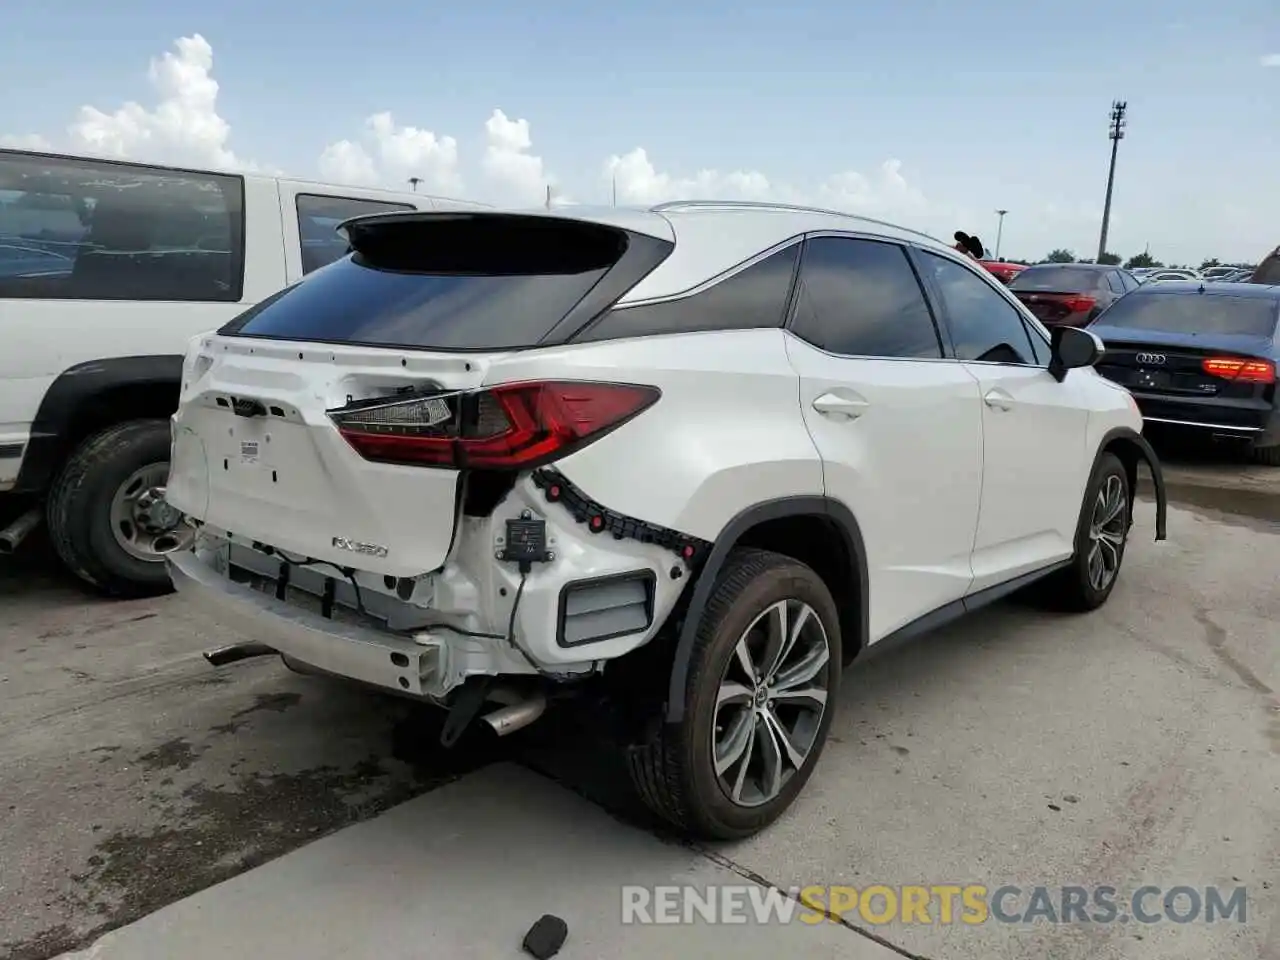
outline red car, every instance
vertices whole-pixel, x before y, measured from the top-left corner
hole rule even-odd
[[[982,265],[1003,283],[1008,285],[1014,277],[1027,267],[1023,264],[997,260],[981,260]]]

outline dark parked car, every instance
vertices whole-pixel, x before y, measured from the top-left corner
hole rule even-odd
[[[1009,282],[1009,289],[1046,325],[1086,325],[1114,302],[1142,285],[1127,271],[1110,265],[1044,263],[1033,265],[1022,271]]]
[[[1277,328],[1280,317],[1280,286],[1168,281],[1143,288],[1119,300],[1088,328],[1103,340],[1107,351],[1096,367],[1099,373],[1131,390],[1147,422],[1250,443],[1256,461],[1280,467],[1280,408],[1277,403],[1276,371],[1280,353]]]

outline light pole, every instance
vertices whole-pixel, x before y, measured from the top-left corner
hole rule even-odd
[[[999,217],[998,224],[997,242],[995,252],[996,259],[1000,260],[1000,253],[1002,234],[1004,216],[1009,212],[1005,209],[999,209],[995,211]]]
[[[413,176],[407,179],[412,188],[413,192],[416,192],[418,185],[423,180],[419,177]]]
[[[1113,101],[1110,117],[1109,138],[1112,142],[1110,165],[1106,191],[1098,255],[1095,262],[1101,263],[1106,252],[1106,248],[1118,147],[1118,141],[1123,138],[1126,124],[1127,101]]]

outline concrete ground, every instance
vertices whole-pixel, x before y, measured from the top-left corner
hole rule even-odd
[[[1075,619],[1043,614],[1014,600],[905,646],[873,652],[848,673],[827,753],[796,808],[772,829],[745,843],[695,850],[657,839],[620,786],[620,771],[568,717],[509,742],[476,741],[476,750],[444,754],[430,745],[431,719],[413,705],[291,674],[270,660],[209,669],[198,652],[229,639],[174,598],[111,604],[94,599],[58,573],[42,546],[0,567],[0,958],[41,960],[97,942],[101,959],[248,954],[275,956],[517,956],[521,932],[545,911],[566,917],[571,933],[561,957],[764,955],[961,958],[1271,958],[1280,954],[1280,659],[1276,654],[1280,608],[1280,473],[1195,461],[1170,463],[1170,541],[1151,543],[1153,508],[1142,503],[1120,584],[1102,611]],[[816,884],[1114,885],[1124,893],[1142,885],[1247,888],[1247,922],[1074,925],[825,924],[784,928],[624,927],[617,918],[621,884],[737,882],[789,887]]]

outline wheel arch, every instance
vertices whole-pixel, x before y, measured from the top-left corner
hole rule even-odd
[[[97,431],[127,420],[168,418],[176,410],[180,393],[183,355],[144,355],[94,360],[72,366],[57,377],[46,391],[31,427],[30,437],[15,487],[16,492],[41,493],[47,490],[60,468],[79,445]]]
[[[868,572],[864,539],[858,522],[848,507],[839,501],[825,496],[783,497],[752,506],[736,515],[722,530],[700,568],[684,612],[673,655],[664,717],[669,724],[683,720],[686,684],[698,626],[727,559],[735,548],[749,546],[774,550],[810,564],[829,586],[840,612],[843,657],[846,663],[867,645],[869,630],[868,601]]]
[[[1089,475],[1093,475],[1102,456],[1107,453],[1115,454],[1124,466],[1129,483],[1130,524],[1132,524],[1132,508],[1137,490],[1139,463],[1146,463],[1151,474],[1157,508],[1155,541],[1166,540],[1166,524],[1167,504],[1165,484],[1159,458],[1147,440],[1137,431],[1129,427],[1116,427],[1106,432],[1099,443]]]

